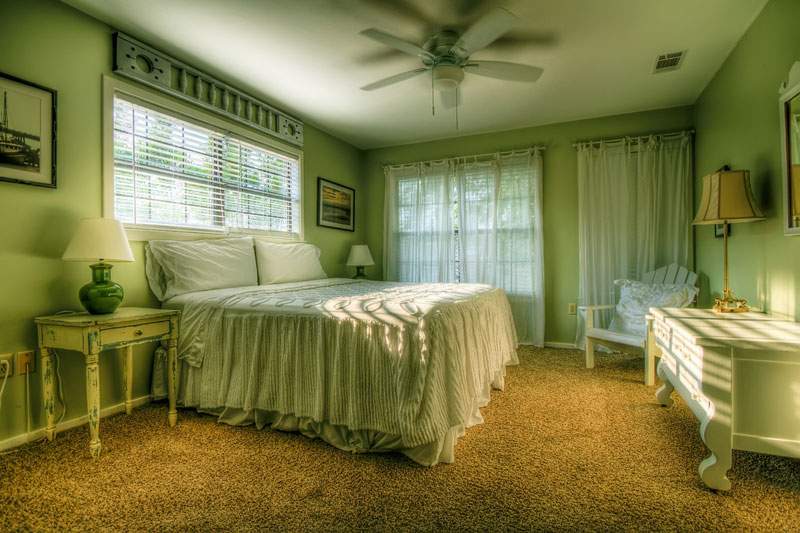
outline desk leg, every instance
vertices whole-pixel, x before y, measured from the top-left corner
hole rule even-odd
[[[723,491],[730,490],[731,484],[727,474],[732,462],[731,435],[729,424],[713,419],[701,421],[700,434],[710,453],[699,465],[699,474],[703,482],[711,489]]]
[[[662,382],[662,386],[657,390],[656,395],[657,400],[663,407],[671,407],[673,404],[673,400],[671,399],[671,395],[675,388],[664,373],[662,366],[664,364],[663,357],[661,362],[658,366],[658,376]]]
[[[124,380],[125,404],[126,414],[131,415],[133,406],[132,400],[133,378],[133,345],[128,345],[125,349],[124,374]]]
[[[86,354],[86,398],[89,422],[90,438],[90,450],[92,457],[96,459],[100,457],[101,445],[99,434],[100,405],[99,380],[98,353]]]
[[[53,364],[53,359],[54,355],[51,349],[42,347],[40,350],[41,356],[41,360],[43,387],[43,406],[45,414],[46,422],[45,434],[48,441],[54,440],[56,432],[55,423],[55,407],[54,400],[55,378],[56,380]]]
[[[173,337],[167,341],[167,368],[168,398],[169,407],[168,416],[168,420],[170,427],[174,427],[177,422],[176,395],[177,354],[177,339]]]

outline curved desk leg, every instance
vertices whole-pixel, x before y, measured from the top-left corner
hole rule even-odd
[[[53,351],[48,348],[42,347],[40,351],[41,353],[41,368],[43,384],[43,405],[45,414],[46,422],[45,434],[48,441],[53,441],[56,435],[55,418],[55,402],[54,398],[55,380],[55,374],[53,366]]]
[[[170,427],[174,427],[177,423],[176,394],[177,355],[177,336],[173,333],[173,336],[164,343],[162,343],[167,350],[167,376],[168,398],[169,407],[168,416],[168,420]],[[174,321],[173,328],[173,332],[176,331],[177,321]]]
[[[98,459],[101,451],[101,444],[99,436],[100,403],[99,386],[99,377],[98,354],[86,354],[86,398],[89,422],[90,438],[90,451],[93,458]]]
[[[132,400],[133,382],[133,345],[129,345],[124,348],[125,352],[125,357],[123,365],[124,369],[123,384],[125,395],[125,406],[126,414],[128,415],[132,414],[133,404]]]
[[[674,390],[674,387],[665,374],[662,365],[664,364],[662,359],[658,366],[657,373],[662,382],[662,386],[657,389],[656,396],[657,401],[664,407],[670,407],[674,404],[671,395]]]
[[[726,474],[731,467],[732,459],[730,426],[712,419],[703,421],[700,428],[701,436],[711,454],[699,464],[699,474],[703,482],[711,489],[725,491],[730,490],[731,484]]]

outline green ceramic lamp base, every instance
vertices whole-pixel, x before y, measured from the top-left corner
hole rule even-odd
[[[101,262],[90,266],[92,273],[92,281],[81,288],[79,292],[79,298],[84,308],[91,314],[109,314],[114,312],[122,302],[124,295],[123,289],[118,283],[111,281],[111,273],[112,265]]]

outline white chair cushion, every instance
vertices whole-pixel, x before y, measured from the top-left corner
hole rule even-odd
[[[320,249],[312,244],[304,243],[277,243],[256,239],[255,244],[259,281],[260,285],[306,281],[328,278],[319,261]]]
[[[646,336],[646,321],[645,317],[651,307],[686,307],[692,302],[698,291],[697,287],[686,284],[650,284],[638,281],[624,279],[615,281],[616,285],[620,287],[620,298],[616,308],[616,312],[609,329],[643,338]]]
[[[162,302],[183,293],[222,288],[259,285],[252,237],[242,237],[208,240],[186,241],[156,240],[148,242],[146,274],[152,291]]]

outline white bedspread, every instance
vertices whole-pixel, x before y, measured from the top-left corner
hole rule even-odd
[[[182,308],[179,355],[183,361],[178,398],[183,405],[217,413],[261,413],[271,422],[283,414],[313,424],[318,423],[389,438],[400,451],[428,446],[436,451],[432,457],[409,456],[425,465],[452,458],[452,447],[464,428],[482,421],[478,408],[488,403],[490,388],[502,388],[505,365],[516,363],[516,336],[508,300],[502,290],[475,284],[410,284],[339,279],[196,292],[182,295],[165,302],[165,307]],[[338,446],[356,450],[368,444],[331,442]],[[314,434],[330,442],[321,429]]]

